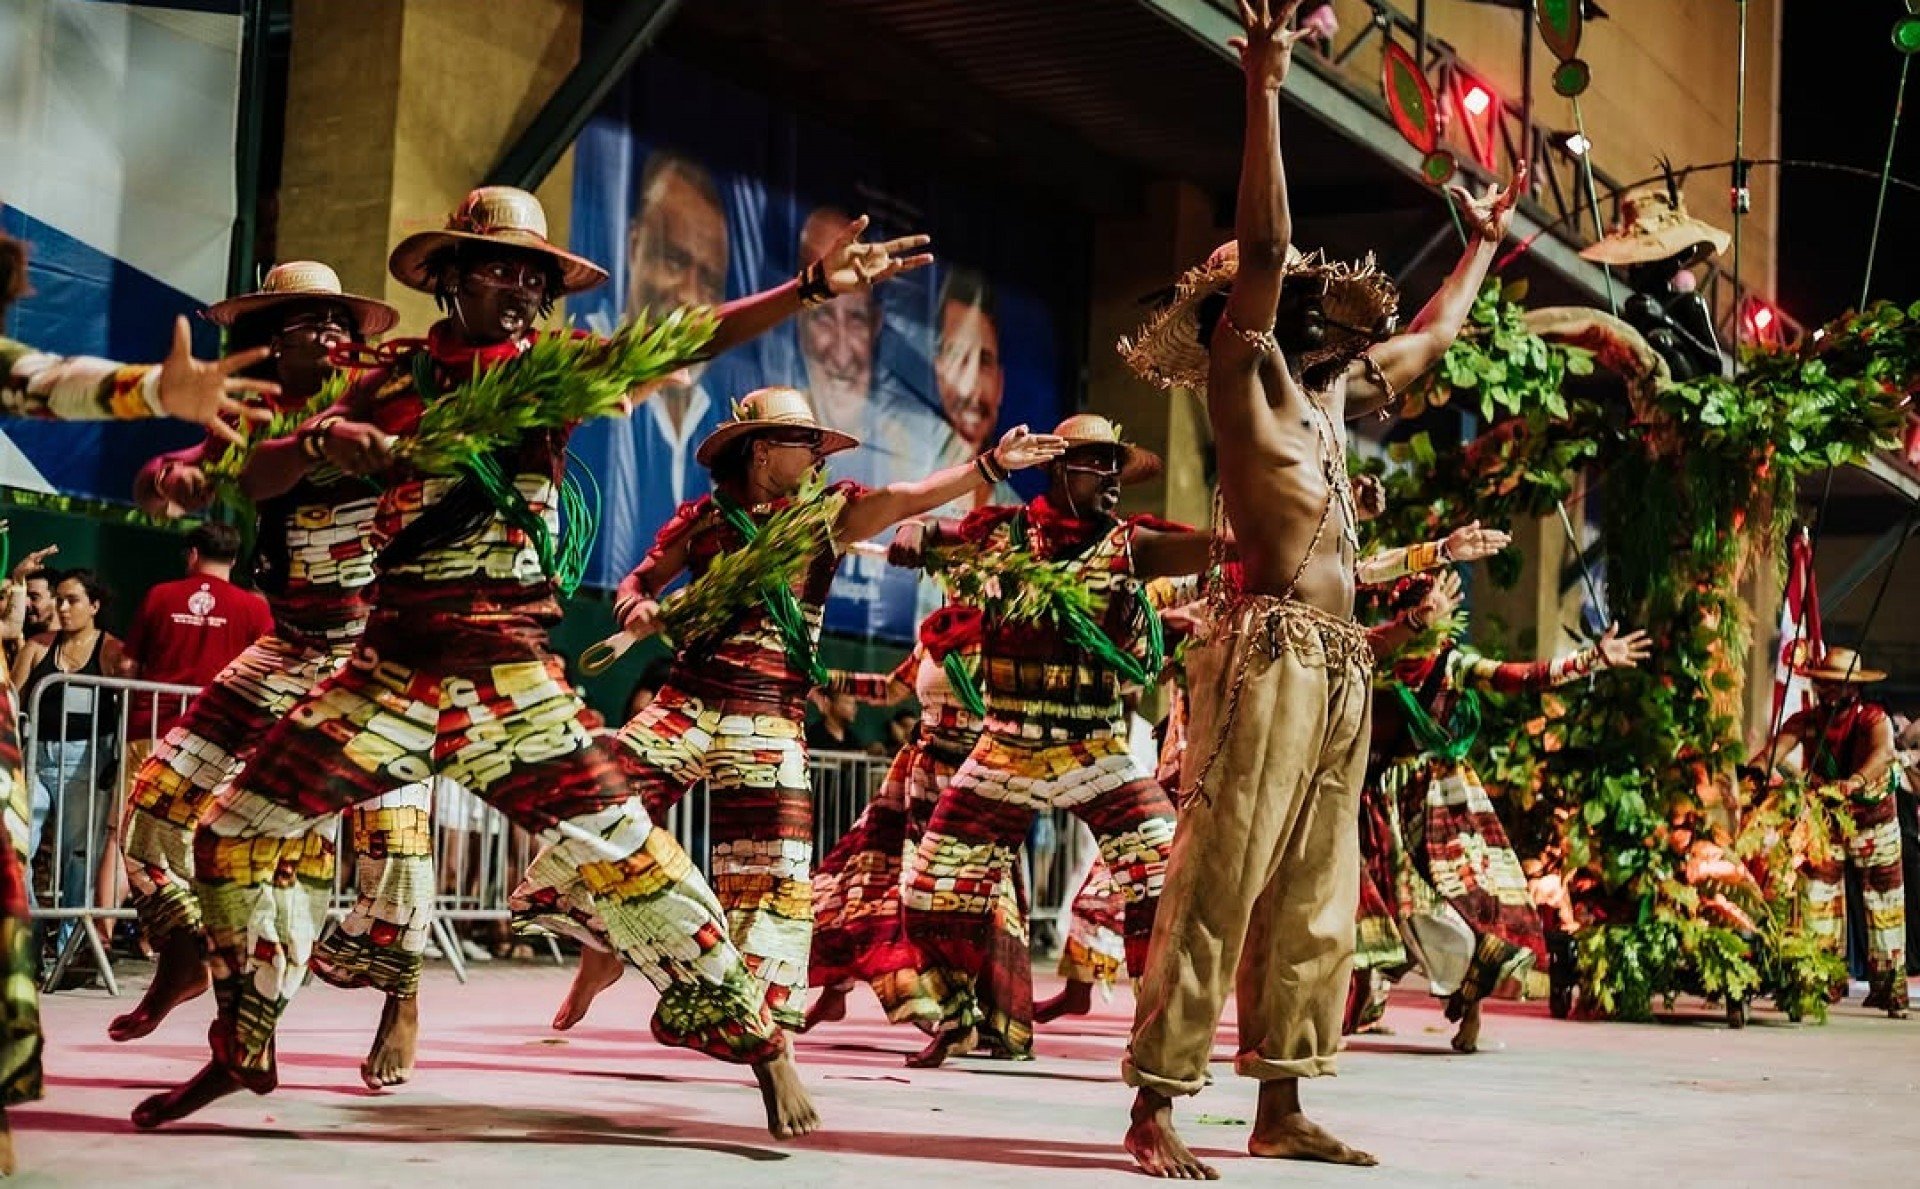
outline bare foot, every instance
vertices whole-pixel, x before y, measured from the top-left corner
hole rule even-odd
[[[1248,1144],[1248,1152],[1256,1157],[1314,1161],[1353,1166],[1374,1166],[1379,1162],[1370,1154],[1351,1148],[1307,1118],[1300,1108],[1297,1079],[1281,1079],[1262,1083],[1254,1128]]]
[[[567,996],[552,1021],[552,1027],[559,1031],[569,1030],[584,1018],[597,995],[618,981],[624,972],[624,962],[618,954],[587,946],[581,951],[581,962]]]
[[[211,1062],[189,1080],[173,1090],[148,1097],[135,1108],[131,1117],[136,1127],[147,1130],[187,1117],[215,1101],[243,1088],[241,1082],[225,1068]]]
[[[1052,998],[1035,1005],[1033,1019],[1036,1024],[1048,1023],[1068,1015],[1083,1016],[1090,1013],[1093,984],[1077,980],[1069,980],[1060,993]]]
[[[10,1176],[15,1172],[16,1162],[11,1129],[4,1107],[0,1107],[0,1176]]]
[[[846,1013],[846,1001],[850,987],[846,984],[823,987],[819,996],[809,1008],[803,1026],[798,1030],[803,1034],[809,1032],[820,1023],[844,1020]]]
[[[752,1066],[765,1106],[769,1132],[777,1139],[791,1139],[806,1135],[818,1129],[820,1122],[817,1112],[803,1084],[790,1054],[783,1051],[780,1055]]]
[[[363,1081],[369,1089],[378,1090],[408,1082],[412,1078],[418,1037],[418,997],[402,998],[388,995],[380,1023],[367,1058],[361,1067]]]
[[[1219,1180],[1218,1170],[1199,1160],[1187,1147],[1174,1129],[1171,1099],[1146,1089],[1137,1092],[1131,1115],[1131,1124],[1123,1142],[1126,1150],[1135,1160],[1141,1171],[1150,1176],[1172,1179]]]
[[[1480,1001],[1474,1000],[1464,1004],[1461,1013],[1458,1028],[1450,1043],[1454,1050],[1463,1054],[1471,1054],[1477,1052],[1482,1017]]]
[[[926,1069],[938,1068],[951,1058],[966,1055],[978,1044],[978,1032],[972,1025],[938,1031],[922,1050],[906,1059],[906,1067]]]
[[[211,985],[201,938],[189,933],[180,933],[172,937],[160,950],[157,968],[152,981],[139,1002],[134,1008],[111,1021],[107,1032],[112,1041],[123,1042],[147,1036],[154,1031],[175,1008],[205,993]]]

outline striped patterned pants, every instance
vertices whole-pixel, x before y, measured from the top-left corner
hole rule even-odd
[[[670,834],[656,829],[597,736],[601,724],[566,680],[563,661],[547,649],[544,629],[533,620],[417,612],[376,612],[349,664],[319,684],[267,733],[253,759],[219,799],[195,837],[196,881],[210,938],[219,1015],[210,1036],[215,1058],[248,1087],[264,1093],[278,1081],[272,1045],[278,1020],[303,979],[330,885],[316,876],[335,813],[437,775],[456,781],[543,841],[513,904],[524,917],[590,917],[611,945],[661,989],[652,1028],[659,1040],[744,1064],[773,1057],[784,1044],[750,972],[727,938],[720,906]]]
[[[271,635],[245,649],[193,702],[139,768],[129,794],[123,833],[125,862],[142,929],[156,947],[182,932],[204,933],[202,912],[194,891],[193,833],[212,809],[218,791],[240,771],[273,726],[320,682],[345,664],[353,650],[350,643],[323,650]],[[315,970],[329,981],[407,997],[416,993],[430,923],[434,890],[429,786],[418,781],[348,813],[359,895],[353,915],[318,947]],[[316,886],[333,882],[335,857],[331,837],[316,837],[302,877]]]
[[[724,910],[729,935],[764,990],[764,1001],[781,1027],[798,1028],[803,1022],[812,934],[812,796],[800,709],[706,698],[669,686],[615,736],[614,752],[629,784],[651,816],[661,820],[699,781],[706,780],[710,809],[710,871],[715,894]]]
[[[935,962],[976,978],[986,968],[991,952],[991,924],[997,892],[1038,810],[1059,807],[1080,816],[1092,830],[1120,901],[1125,959],[1130,975],[1142,971],[1174,831],[1174,808],[1164,789],[1132,759],[1123,740],[1106,734],[1068,742],[1031,741],[985,734],[940,799],[902,887],[909,936]]]
[[[1824,858],[1806,863],[1804,889],[1809,930],[1835,953],[1845,952],[1845,864],[1851,863],[1861,872],[1866,914],[1865,923],[1870,971],[1876,992],[1897,993],[1897,1003],[1906,1003],[1904,883],[1897,806],[1890,781],[1855,795],[1846,811],[1834,811],[1829,830],[1836,842]]]

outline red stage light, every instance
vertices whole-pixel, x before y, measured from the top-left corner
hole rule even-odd
[[[1476,118],[1484,115],[1492,105],[1493,97],[1487,89],[1477,83],[1471,85],[1464,94],[1462,103],[1467,112]]]

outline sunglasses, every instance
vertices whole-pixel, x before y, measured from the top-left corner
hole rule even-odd
[[[1085,475],[1103,478],[1117,477],[1122,471],[1122,466],[1117,460],[1098,463],[1074,462],[1062,462],[1061,467],[1066,473]]]
[[[350,337],[350,332],[341,320],[326,315],[302,318],[288,322],[273,336],[278,343],[301,345],[324,341],[341,341]]]
[[[766,435],[766,440],[773,446],[795,447],[818,450],[825,441],[824,433],[813,430],[802,431],[782,431]]]

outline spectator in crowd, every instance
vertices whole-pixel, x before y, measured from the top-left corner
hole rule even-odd
[[[817,696],[815,700],[820,713],[818,719],[806,729],[806,745],[810,753],[829,752],[861,752],[869,750],[869,742],[859,735],[855,727],[858,711],[858,702],[850,692],[832,692]]]
[[[884,747],[885,753],[890,756],[898,752],[911,739],[920,720],[920,714],[912,709],[901,709],[896,711],[889,720],[887,727],[887,735]]]
[[[209,522],[193,530],[186,538],[186,576],[150,588],[130,628],[121,675],[149,682],[198,687],[206,685],[249,645],[274,629],[273,614],[263,596],[232,584],[231,573],[240,551],[240,532],[230,525]],[[135,695],[128,711],[126,761],[120,766],[127,783],[184,711],[188,699],[180,696]],[[109,845],[102,849],[99,886],[103,905],[117,906],[125,895],[123,865],[117,843],[119,803],[125,798],[123,786],[110,825]]]
[[[15,659],[12,677],[21,694],[22,714],[31,721],[33,745],[25,758],[33,779],[29,854],[37,855],[48,816],[56,817],[52,890],[58,907],[78,907],[85,903],[91,850],[102,850],[109,798],[100,792],[99,782],[118,723],[116,709],[93,688],[60,683],[42,693],[42,685],[56,675],[104,676],[118,671],[124,662],[121,642],[100,628],[98,619],[109,597],[105,587],[90,570],[76,569],[52,576],[56,625],[53,631],[28,641]],[[64,925],[59,935],[63,943],[71,928]]]
[[[10,673],[12,664],[25,642],[55,629],[54,601],[45,560],[58,552],[58,545],[48,545],[28,554],[12,567],[0,606],[0,642],[4,643],[6,664]],[[5,522],[0,522],[0,534],[6,531]]]

